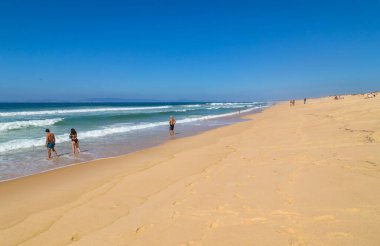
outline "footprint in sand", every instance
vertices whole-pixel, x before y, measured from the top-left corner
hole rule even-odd
[[[191,194],[196,194],[197,193],[194,189],[194,184],[192,183],[190,183],[186,185],[186,189],[189,189]]]
[[[294,204],[294,200],[292,198],[288,198],[287,200],[286,198],[286,204],[290,206],[292,206]]]
[[[135,230],[135,233],[140,233],[144,231],[145,231],[145,227],[143,226],[139,227]]]
[[[214,229],[220,226],[215,222],[214,222],[210,224],[209,223],[209,228]]]
[[[78,241],[81,237],[79,233],[77,233],[73,235],[70,240],[73,241]]]
[[[177,206],[182,204],[184,202],[182,201],[175,201],[171,204],[174,206]]]

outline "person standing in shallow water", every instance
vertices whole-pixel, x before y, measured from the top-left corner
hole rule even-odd
[[[176,122],[174,118],[172,117],[174,116],[170,116],[169,123],[170,136],[174,136],[174,127]]]
[[[56,157],[58,157],[58,155],[55,149],[55,137],[54,133],[51,133],[49,129],[47,129],[45,130],[46,134],[45,133],[46,141],[46,145],[48,153],[48,158],[46,159],[50,160],[51,158],[51,154],[52,150],[54,152]]]
[[[71,140],[73,154],[76,155],[76,150],[78,150],[78,154],[80,153],[79,142],[78,138],[77,137],[77,133],[75,129],[73,128],[72,127],[69,137]]]

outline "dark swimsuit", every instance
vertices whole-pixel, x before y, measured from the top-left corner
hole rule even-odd
[[[170,130],[174,130],[174,124],[170,124]]]
[[[70,134],[70,138],[72,142],[78,143],[77,135],[74,135]]]

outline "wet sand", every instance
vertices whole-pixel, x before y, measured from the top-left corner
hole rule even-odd
[[[366,99],[362,96],[347,96],[341,100],[326,98],[308,100],[306,106],[299,100],[293,108],[287,103],[280,103],[260,113],[247,116],[251,120],[208,131],[195,136],[173,140],[157,146],[119,157],[103,159],[6,182],[0,183],[0,245],[63,245],[73,243],[77,245],[315,245],[378,245],[380,241],[380,192],[380,97]]]

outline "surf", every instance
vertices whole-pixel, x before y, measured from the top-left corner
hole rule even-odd
[[[31,127],[35,127],[50,126],[55,124],[64,120],[64,118],[53,118],[53,119],[33,120],[14,121],[12,122],[4,122],[0,123],[0,132],[4,131],[15,130],[23,128]]]
[[[111,107],[95,108],[91,108],[69,109],[54,109],[50,110],[32,111],[7,112],[0,112],[0,116],[5,117],[26,116],[47,115],[68,114],[89,113],[103,112],[118,111],[127,111],[148,110],[167,109],[173,106],[153,106],[151,107]]]
[[[123,124],[117,124],[105,126],[100,129],[78,132],[78,138],[81,140],[94,138],[98,138],[110,135],[124,133],[151,128],[168,125],[168,121],[156,121],[158,122],[143,123],[132,125],[127,123]],[[45,142],[45,137],[35,139],[20,139],[4,142],[0,144],[0,153],[1,153],[29,148],[32,148],[44,146]],[[225,117],[233,116],[239,114],[239,112],[234,111],[234,112],[222,114],[209,115],[193,117],[188,117],[181,119],[177,120],[177,124],[182,124]],[[70,141],[69,137],[69,133],[65,134],[56,135],[56,143],[62,143]],[[257,106],[239,111],[242,113],[247,113],[256,109],[267,107],[268,106]]]

